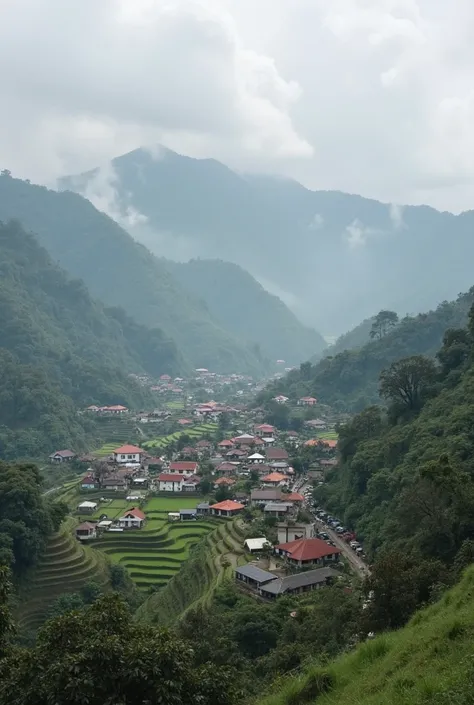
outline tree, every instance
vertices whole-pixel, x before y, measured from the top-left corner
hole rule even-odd
[[[423,399],[436,376],[436,366],[432,360],[422,355],[415,355],[392,363],[388,369],[383,370],[380,376],[380,395],[395,405],[411,411],[417,410],[421,407]]]
[[[375,317],[373,321],[370,333],[370,337],[373,339],[381,339],[398,323],[399,319],[396,312],[385,310],[381,310]]]
[[[12,650],[0,663],[0,705],[7,705],[111,705],[142,705],[146,703],[160,703],[164,705],[230,705],[236,697],[231,670],[208,665],[196,666],[193,651],[189,645],[168,631],[134,623],[125,603],[117,595],[108,595],[101,598],[91,607],[81,612],[73,612],[48,622],[40,631],[34,648]]]
[[[380,631],[386,629],[396,629],[404,625],[416,609],[429,601],[434,586],[444,580],[445,570],[443,564],[438,561],[426,560],[419,554],[409,554],[405,551],[393,550],[385,553],[374,563],[370,577],[365,581],[365,593],[371,596],[367,609],[364,613],[366,631]]]

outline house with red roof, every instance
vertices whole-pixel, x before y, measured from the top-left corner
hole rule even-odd
[[[158,487],[159,491],[170,492],[181,492],[186,479],[186,475],[175,473],[161,473],[158,477]]]
[[[132,529],[137,528],[141,529],[146,521],[146,516],[144,512],[138,508],[133,507],[126,512],[123,516],[119,518],[119,527],[123,528]]]
[[[87,521],[78,525],[75,530],[75,534],[77,539],[82,540],[95,539],[97,536],[96,524]]]
[[[317,538],[302,538],[290,542],[277,545],[274,549],[275,553],[285,558],[291,564],[300,567],[311,565],[321,565],[327,562],[338,562],[341,550]]]
[[[267,460],[270,461],[275,462],[288,461],[289,455],[285,448],[267,448],[266,453]]]
[[[230,462],[225,461],[216,466],[216,471],[225,475],[233,474],[237,471],[238,464],[236,465]]]
[[[128,413],[128,408],[122,405],[115,405],[109,406],[100,407],[99,411],[103,414],[110,415],[122,415]]]
[[[195,461],[175,461],[170,463],[169,469],[171,473],[188,476],[196,474],[198,469],[198,463]]]
[[[226,439],[218,443],[218,448],[222,450],[231,449],[232,449],[234,444],[233,443],[231,440]]]
[[[183,418],[182,418],[177,421],[177,423],[181,426],[189,426],[193,424],[192,420]]]
[[[86,490],[99,488],[99,484],[97,480],[95,478],[93,474],[89,474],[84,477],[83,478],[81,482],[81,489],[86,489]]]
[[[132,445],[125,445],[118,448],[113,451],[114,461],[119,464],[134,463],[132,464],[140,463],[144,456],[144,451],[140,448],[136,446]]]
[[[298,400],[297,404],[300,406],[313,406],[317,403],[317,399],[312,397],[303,397]]]
[[[218,516],[231,517],[236,515],[244,509],[244,505],[240,503],[233,500],[226,500],[210,506],[209,510],[210,510],[211,515]]]
[[[267,424],[262,424],[255,426],[255,432],[258,437],[263,438],[273,438],[275,430],[274,426]]]
[[[243,447],[241,446],[249,447],[254,444],[255,440],[255,437],[249,434],[243,434],[239,436],[238,436],[233,439],[234,443],[237,447]]]
[[[242,459],[246,457],[246,452],[242,450],[238,449],[232,449],[232,450],[226,453],[225,457],[229,460],[234,460],[241,461]]]

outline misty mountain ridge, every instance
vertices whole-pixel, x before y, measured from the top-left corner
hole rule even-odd
[[[260,377],[273,368],[275,360],[281,356],[280,345],[294,356],[289,360],[296,364],[324,347],[324,342],[318,334],[305,328],[282,303],[259,288],[258,284],[242,271],[237,279],[242,282],[235,291],[236,301],[243,301],[244,292],[253,292],[253,299],[246,303],[252,312],[238,311],[219,320],[212,310],[212,298],[220,297],[219,291],[211,289],[209,302],[180,283],[163,260],[156,257],[107,215],[98,211],[88,200],[73,192],[57,192],[16,179],[5,173],[0,178],[0,220],[16,219],[33,232],[55,260],[75,277],[82,278],[93,296],[110,306],[121,307],[139,323],[163,331],[165,338],[175,341],[181,358],[187,367],[207,367],[217,372],[241,372]],[[262,319],[261,326],[246,327],[245,318],[249,321],[256,316]],[[230,294],[224,277],[218,286],[227,286],[224,298]],[[244,319],[242,328],[238,328],[237,312]],[[291,341],[284,342],[284,331],[291,335]],[[277,347],[272,351],[272,339]]]
[[[238,264],[252,274],[270,292],[279,296],[304,322],[329,335],[341,334],[382,308],[396,310],[400,315],[413,314],[433,307],[442,299],[450,300],[473,284],[469,261],[474,253],[474,212],[455,215],[426,206],[398,206],[336,191],[311,191],[294,180],[276,177],[238,174],[214,159],[193,159],[163,148],[154,150],[138,149],[115,159],[105,168],[61,180],[60,186],[83,193],[94,201],[108,199],[125,220],[122,224],[154,252],[171,259],[185,262],[191,258],[220,259]]]

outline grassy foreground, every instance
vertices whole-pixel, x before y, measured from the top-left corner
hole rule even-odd
[[[474,667],[474,566],[468,569],[460,583],[446,594],[439,602],[417,613],[406,627],[396,632],[380,636],[362,644],[352,652],[327,666],[312,666],[298,677],[284,681],[278,692],[260,700],[259,705],[299,705],[316,702],[321,705],[466,705],[473,703]]]

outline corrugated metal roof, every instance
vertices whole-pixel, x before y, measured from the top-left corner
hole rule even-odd
[[[238,574],[260,583],[268,582],[275,579],[275,575],[267,571],[263,570],[258,567],[251,564],[247,564],[236,568],[236,574]]]

